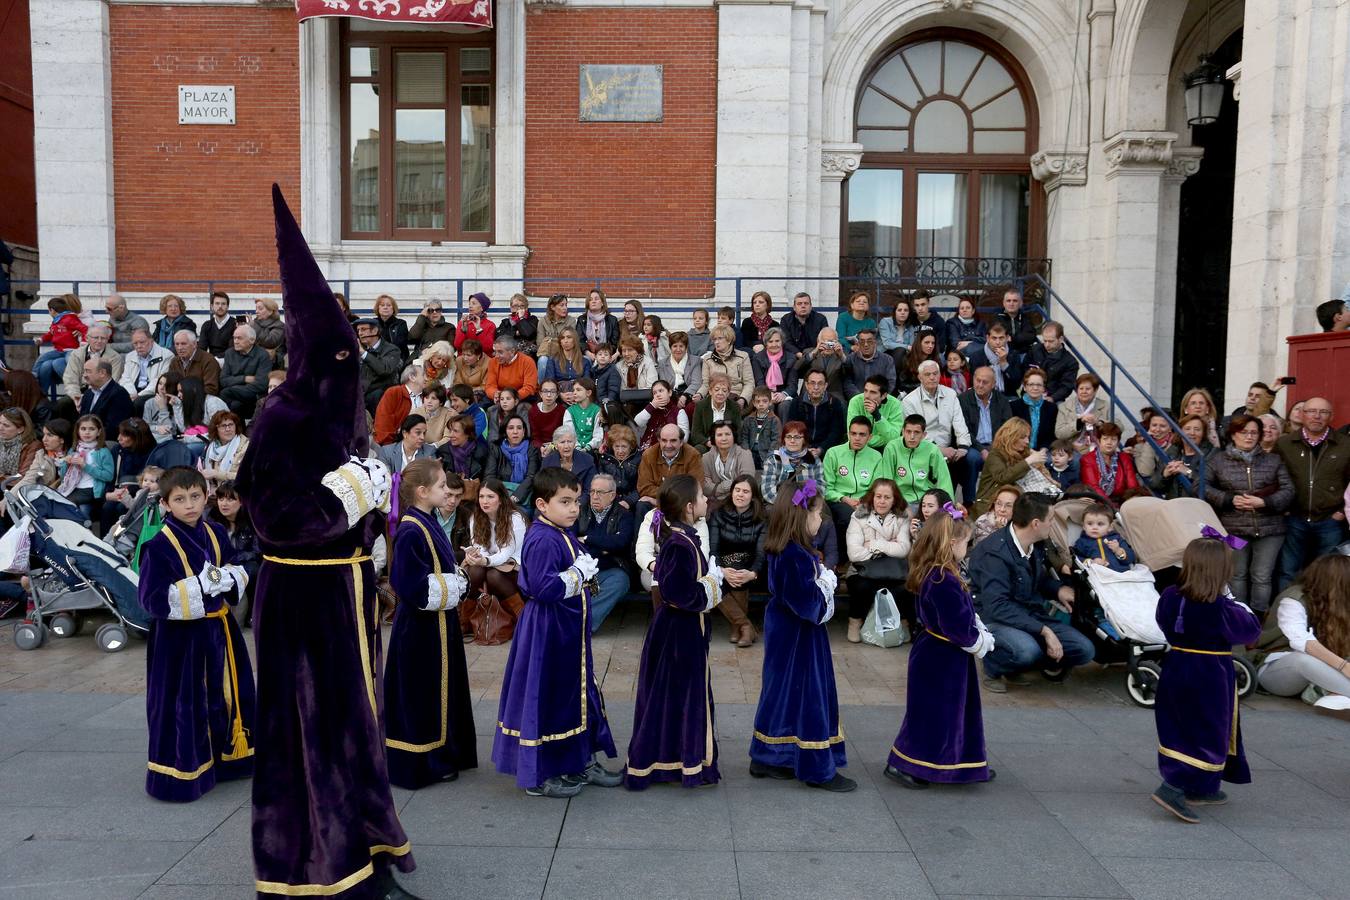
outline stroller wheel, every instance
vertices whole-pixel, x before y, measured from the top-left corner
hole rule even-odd
[[[82,624],[79,618],[69,613],[58,613],[51,618],[48,626],[52,635],[61,638],[68,638],[76,636],[79,632]]]
[[[1126,681],[1127,691],[1132,701],[1143,708],[1153,708],[1156,702],[1156,695],[1161,673],[1161,668],[1155,660],[1140,660],[1134,669],[1127,674]]]
[[[25,651],[34,650],[40,647],[46,639],[46,628],[39,623],[29,622],[23,622],[16,626],[14,633],[14,642],[17,648]]]
[[[1042,668],[1041,673],[1046,680],[1052,683],[1062,683],[1067,678],[1068,670],[1061,668]]]
[[[126,629],[118,623],[108,623],[101,626],[95,633],[95,640],[100,649],[109,653],[117,652],[125,647],[129,639]]]
[[[1253,664],[1244,657],[1234,655],[1233,659],[1238,695],[1240,699],[1248,698],[1256,692],[1258,682],[1256,670]]]

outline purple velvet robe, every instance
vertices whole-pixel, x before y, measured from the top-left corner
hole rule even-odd
[[[906,712],[887,764],[918,778],[929,782],[954,783],[989,781],[982,717],[979,681],[975,657],[961,648],[974,645],[980,637],[971,595],[953,572],[931,572],[921,586],[916,603],[916,614],[923,628],[917,634],[909,656]]]
[[[457,609],[427,612],[428,577],[437,570],[431,555],[435,552],[441,573],[450,574],[455,568],[453,549],[436,520],[414,508],[407,509],[395,535],[390,567],[390,581],[399,599],[390,636],[384,675],[386,738],[390,782],[413,790],[477,767],[476,737],[465,658]]]
[[[633,732],[629,747],[624,782],[629,789],[640,790],[654,782],[679,781],[688,788],[720,781],[713,700],[708,659],[710,628],[706,611],[707,597],[702,581],[708,569],[694,529],[678,523],[657,551],[653,580],[659,584],[661,601],[651,619],[641,655]]]
[[[566,598],[564,582],[559,577],[586,548],[565,530],[540,517],[529,527],[523,544],[519,588],[526,605],[515,629],[505,671],[492,757],[498,772],[515,775],[520,788],[534,788],[550,778],[583,772],[598,750],[612,758],[617,755],[606,717],[603,700],[595,680],[588,619],[590,591]]]
[[[791,543],[782,553],[768,555],[768,580],[770,598],[765,611],[762,685],[749,752],[751,759],[766,765],[793,769],[800,780],[812,783],[828,782],[847,763],[830,648],[828,629],[820,623],[830,601],[814,583],[819,563],[810,551]]]
[[[1218,791],[1221,781],[1242,784],[1252,780],[1243,749],[1232,647],[1253,642],[1261,635],[1261,621],[1243,605],[1224,596],[1211,603],[1190,602],[1174,585],[1162,591],[1155,617],[1172,647],[1164,658],[1155,707],[1155,720],[1159,739],[1158,762],[1163,781],[1191,795],[1208,795]]]
[[[240,602],[236,591],[203,597],[201,617],[170,618],[170,612],[182,613],[186,602],[173,588],[174,583],[197,575],[209,561],[218,566],[230,564],[235,554],[228,534],[221,525],[203,520],[191,528],[169,516],[162,530],[144,546],[139,582],[139,602],[151,617],[147,651],[147,713],[149,744],[146,790],[154,798],[175,802],[193,801],[211,789],[217,781],[250,776],[253,767],[254,683],[246,641],[227,605]]]

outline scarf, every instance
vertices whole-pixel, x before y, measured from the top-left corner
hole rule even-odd
[[[1330,433],[1330,429],[1325,430],[1319,438],[1315,439],[1310,436],[1305,428],[1301,428],[1301,434],[1302,440],[1311,448],[1315,448],[1321,445],[1328,437]]]
[[[757,330],[759,339],[762,343],[765,334],[769,328],[775,324],[771,316],[767,314],[761,317],[757,315],[751,314],[750,321]]]
[[[948,370],[948,374],[952,389],[959,394],[965,392],[969,386],[964,371],[952,372]]]
[[[0,475],[7,476],[13,474],[18,474],[18,468],[23,446],[23,434],[18,434],[7,441],[0,441]]]
[[[804,449],[796,452],[790,451],[785,446],[778,448],[775,452],[776,457],[780,460],[783,469],[779,477],[779,483],[796,477],[796,469],[807,461],[808,449]]]
[[[451,471],[462,476],[467,477],[469,461],[474,447],[474,441],[470,440],[457,447],[448,442],[445,446],[449,448],[451,459]]]
[[[1036,445],[1037,436],[1039,432],[1039,425],[1044,397],[1036,401],[1031,400],[1024,392],[1022,398],[1029,411],[1030,419],[1031,441],[1032,450],[1039,449]]]
[[[772,391],[778,391],[785,381],[780,366],[780,361],[785,353],[781,350],[776,354],[769,352],[766,348],[765,353],[770,364],[767,372],[765,376],[765,385]]]
[[[996,381],[996,389],[1002,393],[1004,390],[1004,373],[998,362],[998,359],[991,346],[986,342],[984,346],[985,357],[994,373]]]
[[[82,462],[75,464],[68,464],[57,490],[63,496],[67,496],[76,488],[84,473],[84,466],[88,460],[88,455],[97,449],[94,443],[81,441],[76,447],[74,452],[80,456]]]
[[[592,312],[587,312],[587,325],[586,330],[588,341],[598,345],[604,343],[606,335],[605,321],[607,314],[602,311],[598,313]]]
[[[241,439],[238,434],[226,444],[220,444],[213,441],[208,447],[205,454],[206,468],[213,469],[229,469],[237,452]]]
[[[177,330],[176,326],[178,322],[185,320],[191,322],[185,314],[171,320],[164,319],[164,327],[161,331],[156,342],[160,346],[171,351],[174,349],[173,338]]]
[[[1100,447],[1095,450],[1096,459],[1102,492],[1109,497],[1114,493],[1116,480],[1119,473],[1120,451],[1113,455],[1109,469]]]
[[[1247,466],[1251,466],[1259,449],[1259,445],[1248,451],[1243,451],[1234,446],[1230,448],[1230,452],[1237,458],[1242,460]]]
[[[511,473],[509,481],[518,485],[523,481],[527,470],[529,442],[522,440],[520,444],[513,448],[505,438],[500,444],[500,448],[511,464]]]

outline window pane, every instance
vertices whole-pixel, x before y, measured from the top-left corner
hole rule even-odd
[[[935,41],[916,45],[905,49],[901,52],[909,64],[923,94],[928,95],[938,93],[941,85],[941,57],[940,42]]]
[[[848,207],[849,219],[847,256],[900,256],[901,250],[903,171],[896,169],[860,169],[850,176],[848,183]]]
[[[928,103],[915,116],[913,141],[915,152],[950,153],[966,153],[969,149],[969,130],[966,112],[955,102],[941,100]]]
[[[1026,152],[1026,137],[1024,131],[976,131],[974,135],[974,153],[991,153],[1022,154]]]
[[[1005,258],[1020,258],[1026,255],[1027,238],[1029,182],[1027,176],[1016,174],[982,175],[980,197],[980,255],[984,257]]]
[[[865,150],[883,152],[905,152],[908,148],[908,138],[909,132],[905,130],[879,130],[860,128],[857,132],[857,140],[863,144]]]
[[[363,47],[350,47],[349,61],[350,76],[354,78],[361,78],[378,76],[379,48]]]
[[[975,76],[962,99],[969,107],[977,106],[1013,85],[1012,77],[1001,64],[992,57],[986,56],[978,68]]]
[[[1015,90],[1010,90],[995,100],[971,113],[976,128],[1020,128],[1026,125],[1024,108],[1020,94]]]
[[[918,176],[917,199],[917,256],[965,256],[967,178],[966,174],[922,173]]]
[[[490,139],[491,123],[490,90],[487,85],[466,85],[461,88],[460,164],[461,174],[461,229],[467,232],[484,232],[490,229],[492,196]]]
[[[473,48],[461,48],[460,53],[460,69],[462,74],[485,74],[490,72],[491,54],[490,48],[484,47],[477,47]]]
[[[906,110],[878,92],[869,88],[864,93],[859,106],[857,124],[861,126],[904,127],[909,124],[910,114]]]
[[[903,60],[897,55],[884,65],[872,78],[871,82],[886,93],[912,108],[923,96],[911,77]]]
[[[396,54],[397,98],[398,103],[441,104],[445,102],[446,83],[445,54],[440,52],[400,52]]]
[[[445,114],[444,110],[396,110],[395,115],[396,142],[394,150],[395,228],[446,228],[447,193],[445,186],[446,169]]]
[[[350,93],[349,130],[350,137],[349,160],[350,227],[353,232],[371,232],[380,230],[379,207],[380,143],[379,120],[379,101],[374,84],[356,83],[349,86]]]
[[[945,42],[945,61],[943,75],[943,91],[949,95],[960,96],[975,67],[983,56],[983,51],[966,44],[954,42]]]

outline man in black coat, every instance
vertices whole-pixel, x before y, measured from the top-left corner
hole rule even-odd
[[[84,365],[84,378],[88,387],[81,399],[79,406],[79,415],[97,415],[103,424],[106,436],[115,443],[118,426],[132,415],[132,401],[126,390],[113,379],[113,365],[108,359],[88,359]]]
[[[812,369],[806,373],[803,394],[790,401],[784,422],[801,421],[807,426],[806,446],[822,458],[826,450],[843,442],[845,438],[845,409],[841,401],[827,391],[827,377],[823,371]]]
[[[223,291],[214,291],[210,299],[210,315],[199,331],[199,345],[218,360],[222,359],[232,345],[232,336],[240,321],[236,317],[229,315],[229,295]]]
[[[1047,378],[1046,390],[1049,397],[1057,403],[1061,403],[1074,391],[1079,369],[1078,361],[1065,345],[1063,329],[1059,322],[1047,321],[1042,325],[1040,342],[1032,347],[1027,356],[1027,365],[1039,367],[1046,372]]]
[[[257,402],[267,391],[268,377],[272,369],[272,357],[256,343],[256,334],[252,326],[244,324],[233,330],[231,338],[232,346],[224,355],[221,368],[221,399],[227,403],[230,410],[246,420],[253,415]]]
[[[825,315],[813,310],[812,299],[808,293],[800,292],[793,297],[793,310],[783,316],[780,323],[784,333],[784,351],[791,357],[797,357],[816,347],[820,332],[829,325]]]
[[[602,472],[592,477],[589,504],[581,508],[576,524],[576,530],[589,553],[599,561],[599,571],[596,577],[599,588],[592,596],[589,618],[590,632],[594,633],[619,601],[629,592],[630,574],[627,569],[627,561],[633,558],[635,539],[635,512],[617,502],[617,484],[612,475]]]
[[[403,367],[402,350],[392,342],[381,340],[379,320],[366,318],[358,320],[355,326],[361,348],[360,359],[360,377],[367,409],[372,416],[385,390],[396,385]]]
[[[1001,322],[995,322],[989,327],[985,343],[976,346],[968,357],[970,367],[972,371],[982,367],[989,367],[994,375],[996,385],[1001,393],[1009,397],[1016,397],[1020,391],[1022,370],[1009,346],[1009,338],[1007,329]]]
[[[1002,323],[1005,327],[1010,338],[1012,350],[1016,358],[1020,361],[1036,342],[1037,332],[1032,315],[1023,310],[1023,295],[1017,288],[1010,288],[1003,294],[1002,311],[996,314],[995,321]]]

